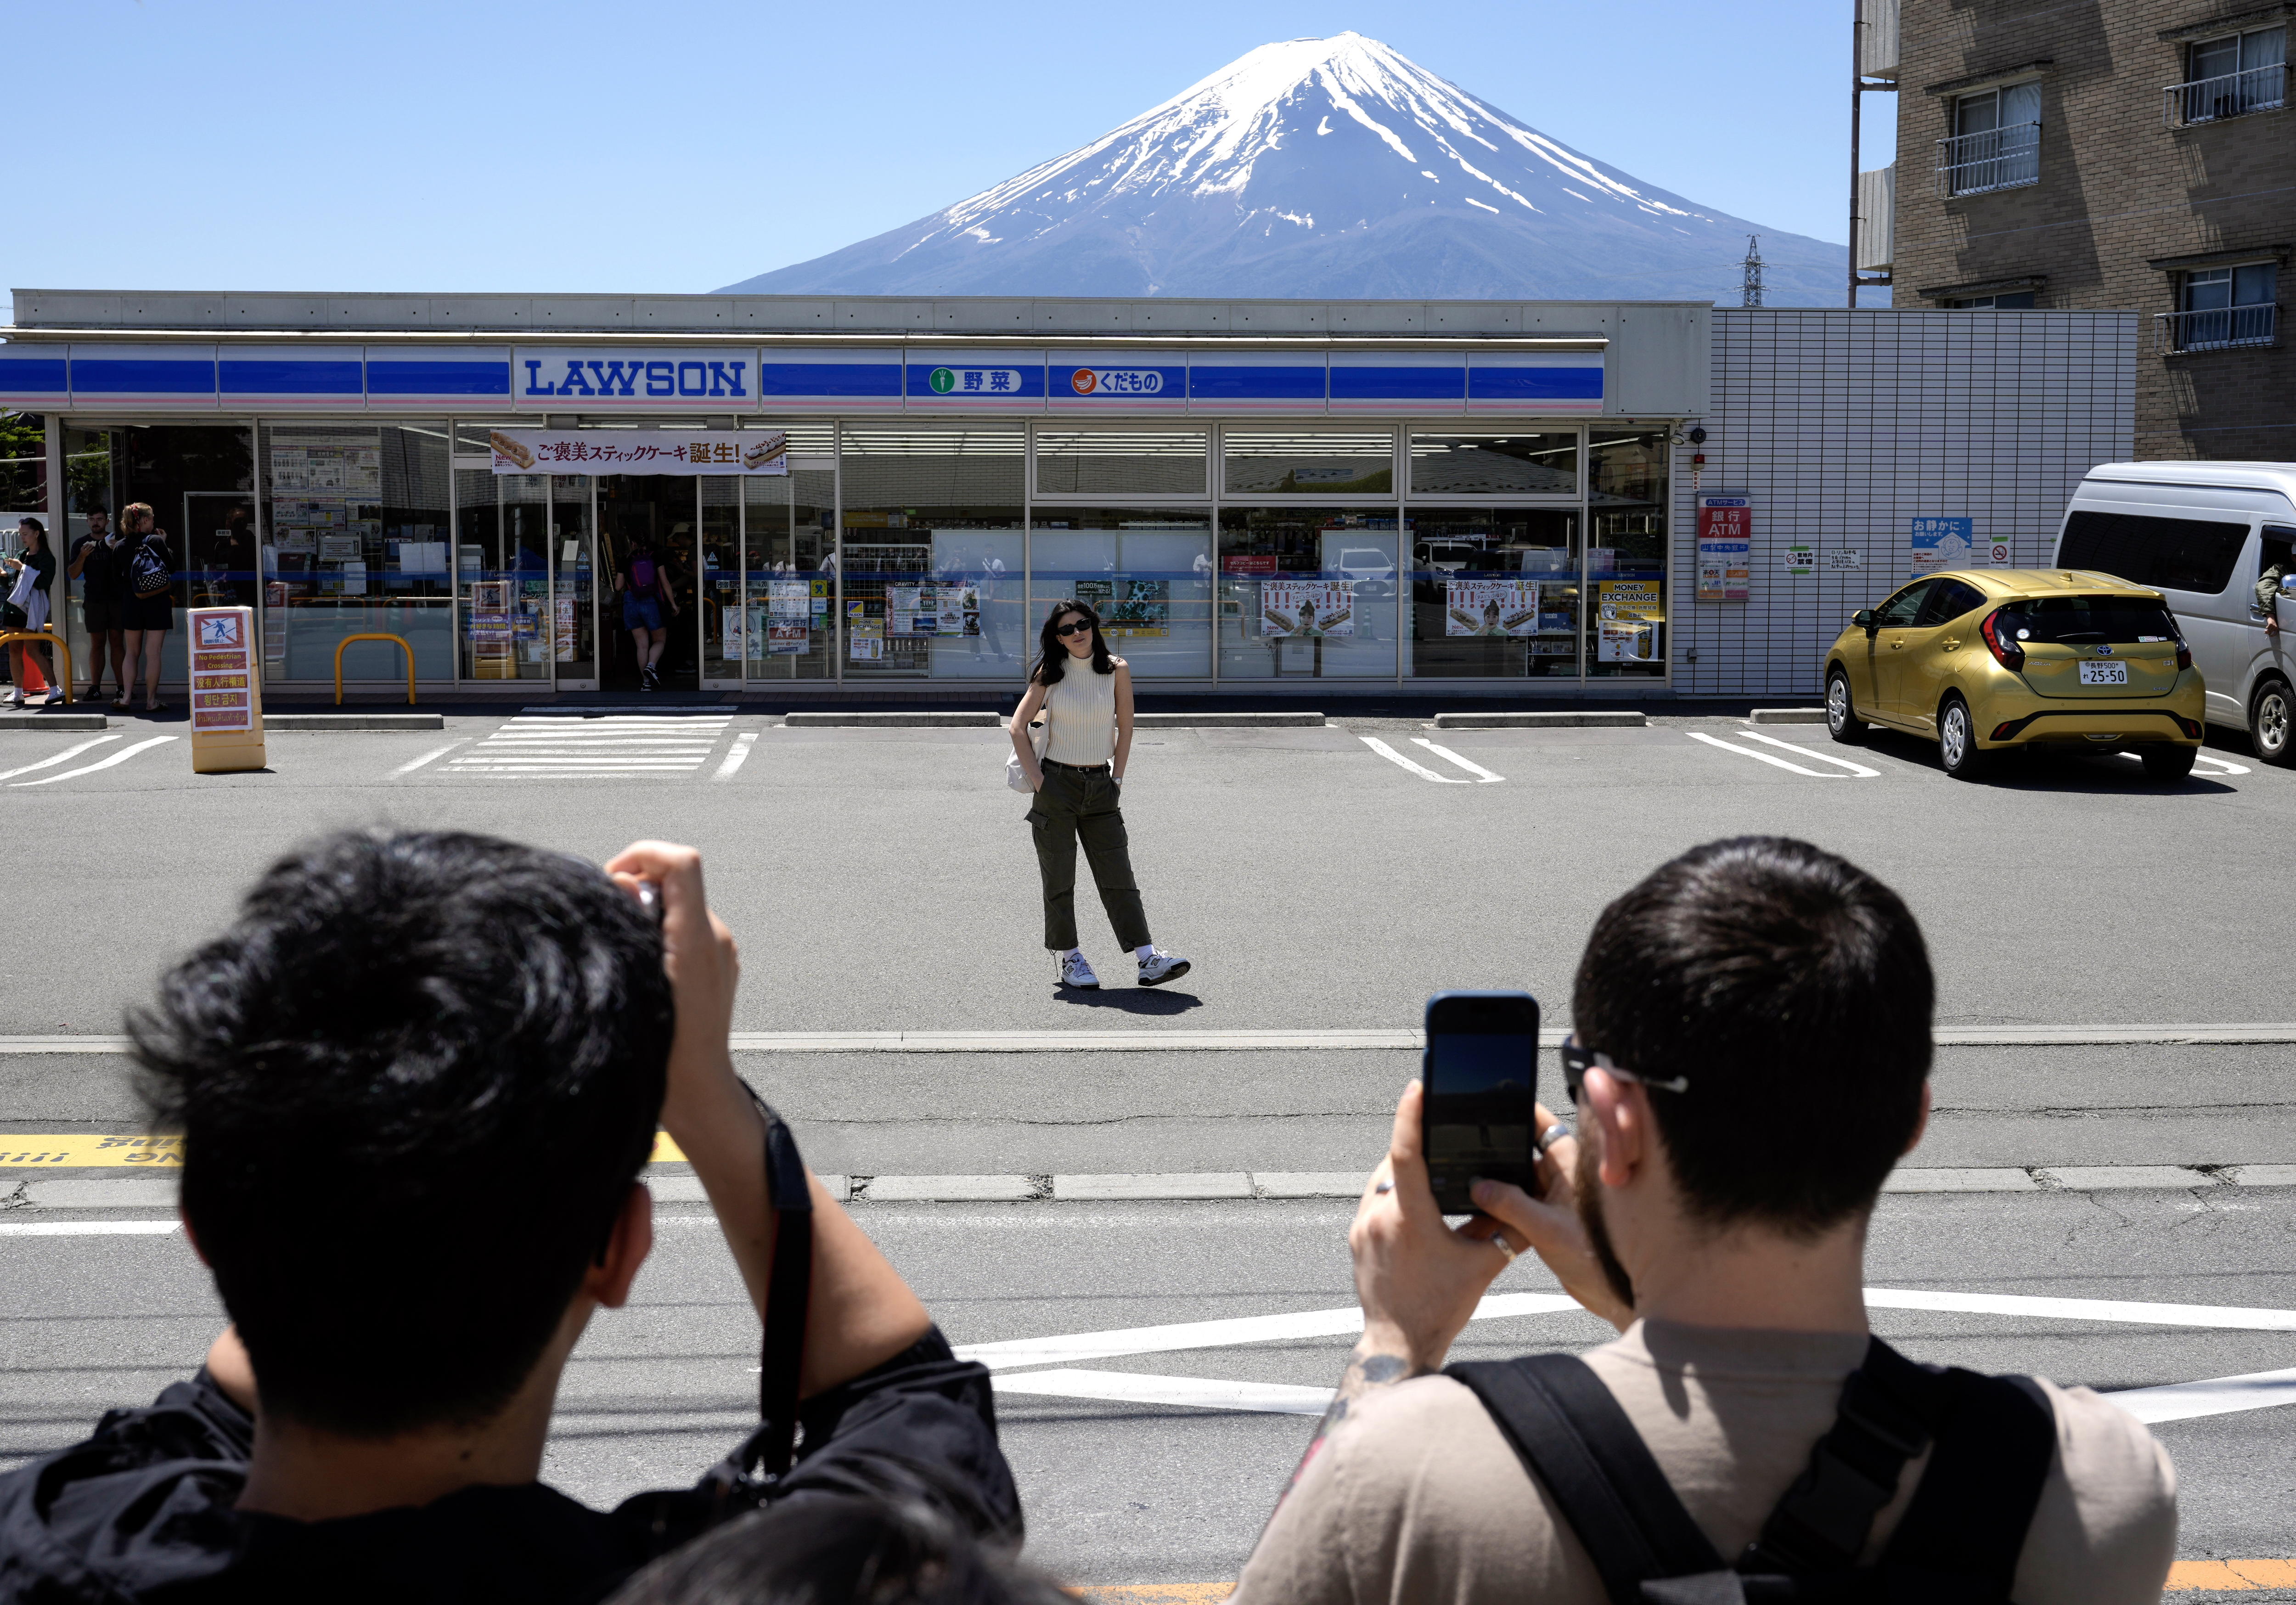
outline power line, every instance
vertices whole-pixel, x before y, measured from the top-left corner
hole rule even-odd
[[[1763,305],[1763,262],[1759,250],[1759,234],[1750,234],[1747,256],[1742,260],[1742,307],[1760,308]]]

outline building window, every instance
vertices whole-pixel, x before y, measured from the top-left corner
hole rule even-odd
[[[2036,292],[2031,290],[1951,299],[1945,303],[1948,307],[1955,309],[2033,309],[2036,306]]]
[[[2040,128],[2040,84],[2028,81],[1955,98],[1951,114],[1952,135],[1939,142],[1938,184],[1940,195],[1954,196],[1985,192],[2038,183]]]
[[[2180,275],[2177,311],[2161,315],[2161,349],[2168,351],[2197,351],[2275,344],[2276,338],[2276,266],[2268,262],[2190,271]]]
[[[2190,126],[2286,105],[2286,28],[2282,26],[2227,35],[2194,43],[2187,48],[2185,82],[2165,90],[2164,119],[2171,126]]]

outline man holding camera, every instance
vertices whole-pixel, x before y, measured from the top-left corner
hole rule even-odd
[[[623,1306],[652,1243],[651,1197],[638,1177],[663,1126],[699,1175],[767,1334],[767,1372],[786,1372],[804,1446],[773,1493],[778,1505],[868,1493],[980,1535],[1018,1543],[1018,1496],[996,1443],[988,1373],[958,1361],[899,1275],[796,1158],[734,1072],[726,1044],[739,965],[732,936],[707,907],[700,857],[691,848],[640,841],[601,870],[572,858],[472,834],[337,834],[276,864],[250,893],[238,922],[165,977],[156,1005],[130,1019],[154,1114],[185,1133],[181,1211],[233,1320],[198,1374],[144,1408],[110,1413],[89,1441],[0,1478],[0,1605],[23,1601],[592,1601],[678,1539],[758,1504],[757,1481],[715,1475],[694,1490],[637,1496],[612,1513],[591,1511],[537,1480],[560,1377],[594,1313]],[[810,1196],[810,1233],[787,1230]]]
[[[2013,1599],[2021,1605],[2115,1605],[2158,1599],[2176,1543],[2174,1470],[2144,1428],[2088,1389],[1915,1366],[1869,1336],[1862,1293],[1866,1228],[1884,1179],[1920,1136],[1928,1114],[1933,980],[1919,927],[1896,894],[1844,861],[1796,840],[1751,838],[1710,844],[1666,864],[1603,912],[1578,970],[1565,1060],[1579,1123],[1574,1139],[1539,1110],[1542,1198],[1488,1180],[1474,1186],[1480,1214],[1455,1231],[1439,1214],[1421,1152],[1421,1090],[1414,1081],[1398,1109],[1390,1154],[1365,1193],[1349,1237],[1365,1329],[1332,1406],[1243,1572],[1239,1605],[1636,1601],[1828,1597]],[[1550,1355],[1442,1371],[1446,1354],[1490,1282],[1522,1247],[1533,1247],[1568,1291],[1623,1334],[1584,1356]]]

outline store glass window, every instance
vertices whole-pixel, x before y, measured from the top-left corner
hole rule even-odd
[[[1173,495],[1201,497],[1209,494],[1209,430],[1054,430],[1039,427],[1034,439],[1036,491],[1038,495],[1082,495],[1111,497]]]
[[[1227,427],[1221,430],[1223,483],[1228,495],[1296,495],[1319,496],[1393,495],[1395,485],[1395,439],[1392,430],[1298,431]]]
[[[554,664],[547,623],[554,613],[547,556],[551,508],[550,475],[496,475],[488,470],[455,470],[457,510],[456,562],[461,601],[461,672],[464,678],[483,681],[537,681],[553,678]]]
[[[956,428],[849,425],[840,432],[844,512],[839,553],[842,572],[842,647],[845,677],[1006,678],[1014,677],[1027,607],[1020,582],[1024,569],[1025,429],[1017,423]]]
[[[26,515],[39,517],[53,539],[63,535],[52,515],[45,486],[45,419],[37,414],[0,413],[0,515],[6,517],[6,536],[12,537],[16,520]]]
[[[598,592],[593,479],[586,475],[554,475],[551,481],[552,613],[548,622],[556,677],[562,684],[594,684],[598,676],[597,624]]]
[[[1414,432],[1410,437],[1412,495],[1577,495],[1578,487],[1580,432],[1574,430]]]
[[[1420,677],[1575,677],[1578,672],[1580,587],[1578,511],[1563,509],[1413,509],[1406,514],[1411,646],[1409,674]]]
[[[1669,433],[1662,430],[1628,432],[1595,430],[1589,437],[1585,646],[1587,674],[1596,677],[1633,676],[1663,677],[1666,672]]]
[[[67,427],[64,432],[65,475],[68,490],[68,512],[61,520],[43,515],[60,560],[68,560],[76,542],[87,532],[89,513],[100,509],[107,515],[107,528],[117,535],[116,504],[112,483],[111,432]],[[61,616],[79,684],[86,684],[94,660],[89,650],[86,618],[86,575],[76,581],[61,573],[52,591],[52,618]],[[37,426],[38,419],[0,419],[0,432],[27,422]],[[24,504],[11,501],[8,507],[20,510]],[[59,538],[58,523],[64,527]]]
[[[698,605],[701,682],[704,686],[731,686],[742,678],[741,525],[743,491],[741,477],[707,476],[700,479],[700,589]]]
[[[1396,508],[1319,508],[1277,505],[1223,507],[1218,512],[1218,662],[1223,680],[1394,677],[1398,666],[1398,522]]]
[[[165,535],[175,569],[175,616],[162,655],[163,679],[180,684],[187,675],[181,610],[190,605],[253,605],[256,598],[256,505],[253,430],[242,425],[127,426],[111,431],[115,516],[121,505],[142,502],[152,508],[156,528]]]
[[[447,427],[442,421],[382,425],[325,422],[267,424],[262,428],[265,531],[258,560],[245,532],[230,527],[239,510],[218,499],[211,504],[226,517],[203,519],[190,542],[193,587],[217,605],[250,605],[258,580],[263,588],[266,675],[287,680],[332,681],[337,647],[352,635],[397,635],[412,648],[418,679],[451,679],[455,671]],[[346,648],[342,660],[343,679],[403,683],[406,659],[390,642],[361,642]]]
[[[828,680],[836,673],[834,528],[835,479],[834,470],[798,468],[794,463],[787,476],[744,478],[744,605],[741,641],[749,681]]]
[[[1181,507],[1117,509],[1039,505],[1034,509],[1030,536],[1029,603],[1021,650],[1023,659],[1033,658],[1043,621],[1058,603],[1071,599],[1087,602],[1099,613],[1112,650],[1127,659],[1136,678],[1207,679],[1210,674],[1213,578],[1212,519],[1209,510]]]

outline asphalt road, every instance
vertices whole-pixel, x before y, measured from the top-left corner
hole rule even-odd
[[[1197,963],[1177,987],[1136,990],[1086,891],[1083,941],[1111,985],[1099,995],[1056,993],[1041,946],[1024,800],[1002,789],[997,733],[793,731],[742,712],[687,731],[687,755],[644,774],[542,773],[509,757],[501,718],[455,717],[445,733],[274,734],[269,774],[193,778],[178,741],[84,774],[86,766],[181,725],[140,729],[37,770],[89,736],[0,732],[0,782],[41,921],[0,957],[0,1036],[111,1035],[164,962],[221,923],[251,875],[293,840],[348,824],[491,830],[602,858],[639,835],[672,836],[705,849],[714,899],[744,944],[743,1031],[1029,1031],[1088,1046],[1094,1031],[1172,1031],[1171,1052],[744,1053],[742,1067],[794,1118],[816,1168],[864,1174],[1365,1168],[1414,1056],[1399,1050],[1185,1051],[1180,1034],[1409,1027],[1439,987],[1529,986],[1562,1025],[1578,950],[1603,903],[1693,842],[1752,831],[1804,835],[1882,873],[1922,917],[1939,974],[1941,1027],[2291,1021],[2284,850],[2296,823],[2296,780],[2227,745],[2175,788],[2110,755],[2015,766],[1988,786],[1953,782],[1909,740],[1836,753],[1817,729],[1666,719],[1645,730],[1439,733],[1402,718],[1294,730],[1151,732],[1136,752],[1126,806],[1157,938]],[[1343,1206],[1269,1202],[856,1206],[961,1343],[1347,1306]],[[1078,1583],[1180,1582],[1231,1576],[1310,1430],[1304,1416],[1013,1392],[1002,1409],[1040,1558]],[[2296,1191],[2243,1189],[1888,1198],[1878,1219],[1872,1279],[1878,1286],[2292,1309]],[[1915,1165],[2242,1165],[2296,1161],[2287,1045],[1942,1048],[1935,1120]],[[633,1311],[594,1326],[569,1381],[549,1472],[587,1499],[690,1478],[741,1435],[752,1336],[715,1232],[701,1219],[667,1225]],[[176,1237],[0,1237],[9,1341],[0,1347],[0,1462],[69,1441],[105,1406],[146,1397],[201,1352],[218,1318],[203,1275]],[[1876,1326],[1922,1357],[2132,1388],[2289,1366],[2289,1332],[1885,1308]],[[2290,1556],[2293,1408],[2164,1422],[2184,1486],[2182,1556]],[[0,1051],[0,1132],[127,1130],[138,1114],[118,1057]],[[1348,1339],[1323,1337],[1095,1360],[1098,1371],[1328,1388]],[[1480,1322],[1462,1355],[1597,1341],[1582,1314]],[[1502,1288],[1542,1286],[1524,1265]]]

